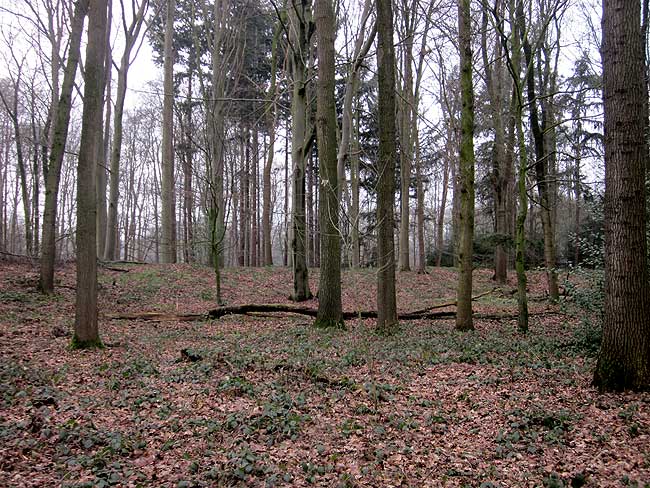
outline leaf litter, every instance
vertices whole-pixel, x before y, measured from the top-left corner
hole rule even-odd
[[[517,332],[515,320],[476,320],[476,332],[455,333],[453,320],[416,320],[403,322],[398,333],[389,337],[375,335],[372,320],[349,320],[344,331],[313,330],[308,318],[297,316],[228,316],[213,322],[157,322],[106,320],[108,314],[145,311],[200,313],[214,306],[212,271],[199,266],[126,266],[128,273],[100,269],[100,330],[106,349],[73,353],[68,348],[74,317],[74,266],[65,266],[57,274],[61,286],[54,297],[42,297],[33,291],[37,275],[30,266],[7,264],[0,273],[0,484],[13,487],[152,486],[191,487],[228,486],[296,486],[379,487],[470,486],[474,487],[647,486],[650,482],[650,411],[648,394],[599,394],[589,385],[595,356],[576,339],[582,321],[543,300],[544,279],[541,273],[530,274],[531,311],[550,313],[531,317],[531,331],[524,337]],[[290,270],[282,268],[225,269],[222,295],[226,304],[286,303],[291,284]],[[397,283],[399,311],[412,311],[454,299],[455,271],[434,268],[427,274],[399,273]],[[343,272],[344,310],[353,311],[374,309],[375,274],[370,269]],[[476,300],[473,311],[487,316],[512,313],[517,305],[510,287]],[[488,269],[475,272],[475,293],[493,288]],[[318,272],[311,272],[311,289],[317,290]]]

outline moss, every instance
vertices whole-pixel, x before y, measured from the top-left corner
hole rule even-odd
[[[323,318],[317,318],[314,322],[313,327],[320,329],[337,329],[346,330],[346,327],[344,323],[343,319]]]
[[[101,339],[87,340],[80,340],[75,334],[71,340],[70,347],[71,350],[96,349],[103,349],[104,347],[103,343],[102,343]]]
[[[396,335],[400,332],[401,328],[399,323],[395,321],[395,323],[381,327],[377,327],[373,330],[377,335],[385,337],[390,337]]]

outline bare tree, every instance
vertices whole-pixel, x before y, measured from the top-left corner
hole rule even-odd
[[[341,278],[341,238],[339,226],[339,199],[337,165],[336,114],[335,93],[335,52],[334,45],[336,29],[336,20],[331,0],[315,0],[315,20],[317,37],[318,71],[317,104],[317,121],[316,119],[320,175],[320,198],[319,205],[321,266],[318,297],[319,301],[318,314],[315,325],[319,327],[342,327]]]
[[[175,223],[174,186],[174,155],[173,122],[174,89],[173,84],[174,52],[173,40],[174,32],[175,0],[166,0],[166,15],[164,41],[164,89],[163,112],[163,163],[161,189],[162,209],[161,262],[166,263],[176,263],[176,246],[174,232]]]
[[[395,105],[395,52],[393,42],[393,17],[391,0],[377,0],[377,57],[379,90],[378,94],[379,128],[378,183],[377,194],[377,252],[378,256],[377,287],[377,330],[383,333],[391,333],[397,325],[397,310],[395,284],[394,232],[393,228],[394,218],[393,212],[394,192],[394,168],[396,152]]]
[[[89,32],[86,52],[85,69],[84,101],[81,140],[77,176],[77,263],[75,325],[72,344],[74,348],[89,348],[101,346],[97,320],[97,269],[96,246],[96,196],[95,179],[97,146],[102,142],[104,66],[106,44],[107,0],[90,0],[89,15]]]
[[[133,18],[128,22],[124,0],[120,0],[122,16],[121,20],[124,37],[124,48],[118,69],[117,86],[114,119],[113,138],[111,147],[109,189],[109,200],[106,239],[103,259],[112,260],[117,257],[117,226],[117,210],[119,194],[120,163],[123,133],[123,117],[128,77],[128,71],[132,63],[131,55],[139,37],[149,4],[149,0],[140,0],[140,4],[134,3]]]

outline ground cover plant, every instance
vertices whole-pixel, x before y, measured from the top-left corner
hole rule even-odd
[[[100,329],[105,348],[97,351],[70,351],[69,346],[74,314],[74,268],[60,269],[59,294],[49,298],[33,292],[38,273],[27,265],[3,264],[0,279],[0,480],[1,486],[158,486],[181,487],[238,486],[460,486],[477,487],[648,486],[650,482],[650,396],[646,394],[600,394],[590,386],[598,337],[594,323],[571,299],[551,306],[542,294],[545,284],[542,273],[530,273],[531,319],[528,335],[517,332],[514,284],[495,290],[489,270],[475,270],[475,294],[488,293],[474,302],[476,332],[455,332],[454,318],[402,321],[396,334],[382,337],[373,331],[374,320],[346,320],[346,330],[315,330],[311,318],[294,314],[230,315],[217,320],[179,321],[113,320],[112,315],[129,312],[203,313],[214,307],[211,269],[187,265],[144,265],[100,270]],[[226,304],[286,303],[291,290],[291,273],[283,268],[225,269],[222,294]],[[429,274],[399,273],[397,287],[400,313],[454,300],[456,278],[454,270],[429,268]],[[343,271],[343,311],[373,310],[375,275],[371,270]],[[573,280],[571,296],[589,283]],[[311,272],[311,290],[317,290],[318,274]]]

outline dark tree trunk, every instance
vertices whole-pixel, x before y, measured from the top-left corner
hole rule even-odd
[[[76,309],[73,342],[73,347],[82,348],[100,346],[97,316],[97,272],[96,241],[96,196],[95,179],[97,146],[102,143],[104,66],[106,44],[107,0],[90,0],[88,42],[86,51],[84,97],[82,126],[77,176],[77,227],[76,232],[77,254],[76,290]]]
[[[646,125],[644,104],[638,102],[646,97],[644,73],[644,50],[640,27],[640,3],[622,0],[604,0],[603,5],[603,43],[601,49],[604,73],[605,184],[605,299],[602,343],[593,381],[601,390],[650,390],[650,293],[648,281],[645,200],[645,174],[648,157],[648,150],[644,130]]]
[[[338,187],[335,87],[335,18],[332,0],[315,0],[315,19],[317,38],[318,60],[317,113],[316,123],[319,158],[319,178],[320,194],[319,209],[320,231],[320,272],[318,297],[319,301],[318,314],[315,325],[319,327],[338,327],[343,326],[341,294],[341,237],[339,233],[339,210]]]
[[[395,282],[394,218],[394,208],[395,184],[394,180],[396,149],[395,103],[395,53],[393,41],[393,16],[391,0],[377,0],[377,44],[379,135],[377,206],[377,319],[376,329],[382,333],[391,333],[397,327],[397,312]]]

